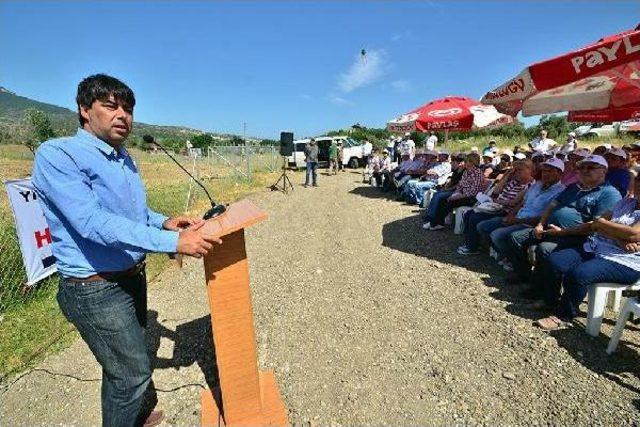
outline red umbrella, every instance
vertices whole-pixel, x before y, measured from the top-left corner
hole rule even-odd
[[[584,110],[570,111],[568,115],[568,120],[572,122],[608,122],[623,121],[631,119],[640,119],[640,102],[629,106],[615,108],[615,107],[597,110]]]
[[[483,105],[471,98],[450,96],[432,101],[403,115],[388,122],[387,129],[393,132],[404,132],[417,130],[422,131],[467,131],[473,129],[501,125],[513,122],[513,117],[498,112],[493,106]]]
[[[558,57],[531,65],[514,78],[486,94],[482,99],[482,103],[494,105],[499,111],[514,115],[521,111],[526,116],[564,111],[618,108],[637,102],[640,98],[640,25],[636,29],[606,37],[591,45]]]

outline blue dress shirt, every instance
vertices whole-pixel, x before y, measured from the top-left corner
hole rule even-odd
[[[80,128],[75,136],[50,140],[41,144],[36,153],[33,172],[33,181],[52,236],[52,251],[56,259],[58,271],[64,276],[82,278],[101,272],[116,272],[125,270],[135,265],[149,252],[176,253],[178,232],[162,230],[162,225],[167,217],[153,211],[146,206],[146,194],[135,163],[123,146],[117,149]]]
[[[542,182],[538,181],[526,191],[523,204],[515,216],[520,219],[529,218],[533,218],[541,216],[544,211],[547,207],[565,188],[565,186],[559,182],[556,183],[544,190]]]

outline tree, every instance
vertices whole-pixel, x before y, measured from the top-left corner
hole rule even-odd
[[[35,109],[28,109],[25,113],[25,117],[29,127],[30,127],[29,135],[25,143],[32,153],[34,153],[39,144],[47,140],[55,137],[56,135],[51,124],[49,117],[42,111]]]
[[[211,145],[212,145],[214,141],[212,136],[208,132],[203,134],[193,136],[190,140],[194,148],[206,148]]]

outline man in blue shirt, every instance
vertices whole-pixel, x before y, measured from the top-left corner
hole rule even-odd
[[[205,233],[202,228],[204,221],[187,217],[168,218],[149,209],[146,204],[146,194],[135,163],[123,145],[132,128],[135,98],[131,89],[114,77],[98,74],[86,78],[78,85],[77,101],[80,126],[75,136],[45,141],[38,149],[34,162],[33,182],[51,232],[53,254],[56,258],[60,281],[57,299],[64,314],[76,327],[103,369],[102,398],[102,421],[104,426],[158,425],[164,416],[162,411],[152,411],[157,401],[151,379],[152,371],[143,333],[146,326],[146,278],[144,268],[145,254],[151,252],[178,253],[198,257],[204,256],[219,239]]]
[[[604,156],[609,166],[607,171],[606,180],[620,192],[622,197],[624,198],[630,190],[631,176],[627,163],[627,153],[620,148],[612,147]]]
[[[548,258],[553,251],[569,247],[582,245],[587,236],[564,233],[558,233],[559,230],[570,229],[580,224],[592,221],[611,209],[621,198],[620,193],[605,180],[607,169],[607,162],[602,156],[592,155],[577,163],[580,181],[569,186],[552,201],[541,216],[540,220],[534,229],[517,231],[511,234],[512,250],[507,252],[507,257],[514,267],[514,273],[508,280],[512,282],[527,281],[530,277],[532,287],[522,295],[537,300],[543,300],[546,305],[552,307],[556,304],[560,294],[560,281],[555,275],[553,268],[549,265]],[[535,262],[533,276],[526,252],[530,246],[535,246]]]

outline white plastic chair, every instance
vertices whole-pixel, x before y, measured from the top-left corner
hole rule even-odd
[[[437,191],[438,190],[432,189],[428,189],[424,194],[421,206],[423,208],[428,208],[429,205],[433,196]]]
[[[606,351],[608,355],[611,354],[615,351],[617,347],[630,314],[632,313],[636,316],[640,316],[640,301],[636,298],[628,298],[617,320],[616,325],[611,337]]]
[[[588,293],[588,307],[586,331],[590,336],[598,336],[601,328],[605,307],[610,293],[613,292],[613,298],[610,305],[613,311],[618,311],[620,306],[621,296],[623,290],[632,289],[640,289],[640,282],[629,285],[614,283],[597,283],[590,286]]]

